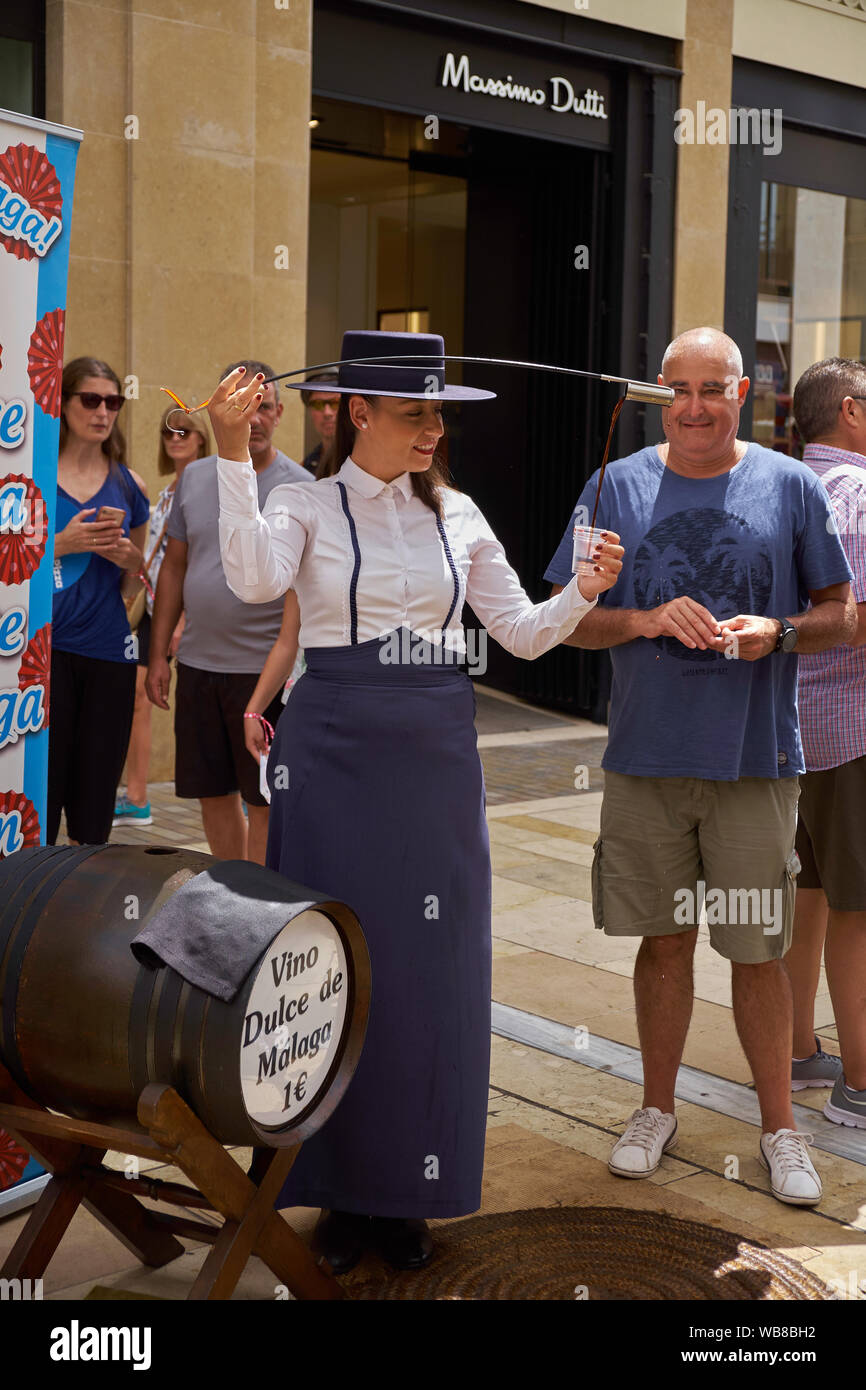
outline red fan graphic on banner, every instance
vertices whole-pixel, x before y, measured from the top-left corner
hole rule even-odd
[[[32,802],[20,792],[7,791],[0,794],[0,822],[5,822],[13,812],[19,812],[21,817],[20,830],[23,841],[17,848],[38,846],[40,842],[40,828],[37,814]],[[9,836],[5,834],[2,838],[3,844],[8,843]],[[0,849],[0,857],[6,858],[2,849]]]
[[[4,1130],[0,1128],[0,1191],[7,1190],[19,1181],[29,1161],[29,1154]]]
[[[48,218],[61,215],[62,207],[61,186],[54,167],[42,152],[26,144],[10,145],[0,157],[0,179],[12,192],[25,198],[30,206]],[[0,242],[15,258],[31,260],[36,256],[36,252],[29,244],[15,237],[0,232]]]
[[[42,494],[31,478],[21,475],[9,475],[0,481],[0,583],[11,585],[26,582],[37,568],[45,552],[47,528],[47,515]],[[26,520],[23,529],[11,529],[17,520],[17,513],[21,505],[26,509]],[[25,489],[20,504],[18,491],[14,496],[9,490],[13,484],[25,484]]]
[[[65,314],[64,309],[56,309],[45,314],[37,324],[31,336],[28,354],[28,373],[34,398],[44,413],[55,418],[59,417],[60,412]]]
[[[31,638],[21,656],[18,681],[18,686],[21,691],[33,684],[41,684],[44,688],[44,703],[45,717],[42,727],[47,727],[49,722],[50,676],[50,625],[46,624]]]

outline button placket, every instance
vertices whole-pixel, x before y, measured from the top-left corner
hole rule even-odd
[[[408,614],[410,597],[409,578],[409,549],[406,539],[404,528],[398,513],[395,508],[396,531],[402,563],[402,607],[401,622],[408,627]]]

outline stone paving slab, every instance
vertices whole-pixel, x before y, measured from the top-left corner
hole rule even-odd
[[[477,682],[473,681],[476,703],[476,730],[479,735],[483,735],[562,728],[574,722],[582,723],[586,721],[573,721],[568,717],[488,691]]]

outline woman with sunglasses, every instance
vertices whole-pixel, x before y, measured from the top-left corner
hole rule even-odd
[[[149,508],[142,480],[125,466],[125,441],[116,421],[124,402],[117,374],[102,360],[84,356],[67,364],[63,371],[58,474],[52,630],[51,691],[46,841],[55,844],[64,808],[69,839],[74,843],[101,844],[109,840],[117,785],[124,762],[133,714],[136,678],[136,644],[131,635],[121,589],[123,575],[139,573]]]
[[[468,601],[492,637],[517,656],[532,660],[564,640],[620,574],[622,551],[613,532],[599,545],[592,574],[578,576],[554,599],[533,605],[476,504],[451,486],[437,448],[444,433],[441,402],[490,398],[492,392],[445,384],[443,339],[434,335],[353,332],[343,336],[343,359],[425,353],[425,364],[340,365],[337,473],[306,488],[275,487],[260,514],[248,451],[248,417],[262,386],[234,372],[215,390],[209,408],[217,444],[223,565],[230,588],[247,602],[265,601],[292,587],[298,595],[306,667],[280,719],[268,764],[271,804],[267,864],[290,879],[348,902],[361,920],[372,959],[372,997],[366,1038],[356,1074],[330,1120],[303,1144],[277,1205],[322,1207],[314,1245],[337,1271],[349,1269],[372,1246],[395,1268],[416,1269],[429,1261],[433,1243],[424,1219],[464,1216],[479,1208],[486,1127],[490,1045],[491,877],[483,779],[474,728],[474,694],[466,672],[462,609]],[[495,437],[490,437],[490,470],[496,470]]]
[[[170,407],[164,412],[160,425],[157,470],[161,476],[171,475],[171,479],[161,491],[151,514],[144,551],[145,562],[143,570],[148,586],[144,613],[137,628],[138,660],[134,714],[126,761],[126,791],[118,797],[114,810],[113,825],[151,825],[152,818],[147,789],[151,744],[151,704],[146,695],[145,684],[148,670],[153,602],[159,571],[167,546],[167,524],[178,481],[186,465],[194,460],[207,457],[211,452],[210,432],[204,416],[189,417]],[[169,658],[175,656],[184,626],[183,612],[171,638]],[[171,429],[167,423],[169,415],[174,416]]]

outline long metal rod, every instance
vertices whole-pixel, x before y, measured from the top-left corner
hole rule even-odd
[[[383,356],[351,358],[311,365],[266,378],[264,384],[346,365],[383,363],[390,362],[460,362],[521,368],[639,386],[647,386],[656,384],[639,382],[631,378],[603,374],[597,372],[526,361],[474,356],[452,355],[439,356],[427,353],[423,354],[394,354]]]
[[[615,375],[536,362],[476,356],[454,355],[439,356],[434,353],[419,354],[395,354],[359,357],[308,365],[265,378],[263,384],[273,383],[300,376],[307,378],[318,372],[349,365],[420,362],[428,363],[455,362],[509,367],[604,381],[625,386],[625,399],[664,406],[673,403],[674,393],[672,388]],[[209,399],[195,407],[185,405],[177,395],[162,386],[162,388],[176,403],[177,409],[189,415],[205,408],[209,403]],[[363,394],[363,388],[358,388],[358,394]]]

